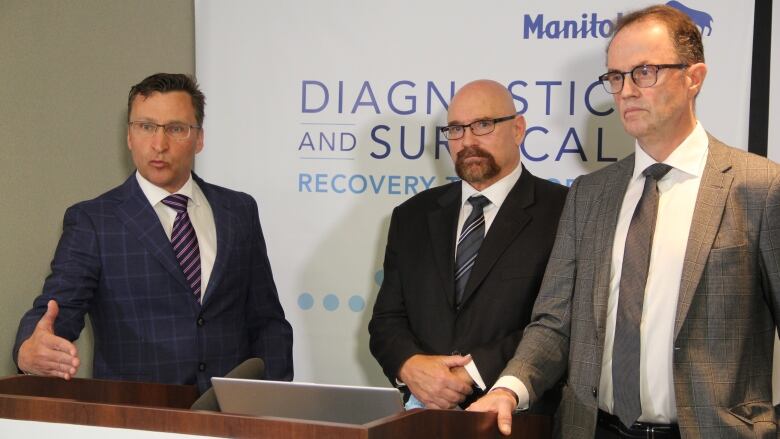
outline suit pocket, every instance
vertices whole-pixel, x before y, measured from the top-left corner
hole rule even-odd
[[[750,425],[756,438],[775,438],[777,430],[775,407],[768,401],[755,401],[748,402],[729,408],[729,413],[746,424]]]
[[[763,421],[774,422],[775,418],[775,412],[774,407],[769,401],[754,401],[740,404],[729,408],[730,413],[744,422],[751,424]]]
[[[736,229],[732,230],[722,230],[718,232],[712,247],[713,250],[724,250],[730,248],[745,246],[747,245],[747,240],[745,231]]]

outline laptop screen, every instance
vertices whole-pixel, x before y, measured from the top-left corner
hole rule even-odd
[[[335,385],[295,382],[269,381],[213,377],[212,382],[222,412],[247,415],[279,417],[353,424],[364,424],[385,417],[394,415],[403,411],[402,396],[395,388],[388,388]]]

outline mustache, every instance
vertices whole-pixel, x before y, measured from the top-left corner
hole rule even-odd
[[[461,162],[468,158],[475,157],[490,159],[493,158],[491,154],[480,147],[476,146],[468,146],[459,151],[456,158],[458,162]]]

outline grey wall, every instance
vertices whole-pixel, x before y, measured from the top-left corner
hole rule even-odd
[[[133,169],[125,143],[126,98],[130,86],[150,74],[162,71],[194,73],[194,17],[192,0],[71,0],[0,0],[0,376],[16,373],[11,351],[19,319],[40,290],[61,231],[63,211],[73,203],[93,197],[121,183]],[[78,375],[88,376],[91,369],[91,332],[85,331],[78,344],[83,359],[87,362]]]

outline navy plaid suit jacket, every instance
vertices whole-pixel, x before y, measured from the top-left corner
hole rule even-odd
[[[193,174],[195,180],[207,198],[213,211],[217,235],[217,253],[211,277],[200,307],[193,298],[157,215],[140,188],[134,174],[120,186],[94,199],[76,204],[66,211],[62,234],[42,293],[21,320],[14,348],[14,360],[22,342],[28,338],[46,309],[48,300],[55,299],[61,309],[55,324],[56,335],[75,341],[83,328],[85,315],[90,314],[95,340],[93,374],[95,378],[180,384],[197,384],[201,392],[208,388],[211,376],[222,376],[248,357],[261,357],[266,363],[266,379],[291,380],[293,375],[292,352],[292,328],[285,318],[272,275],[255,201],[251,196],[209,184]]]

